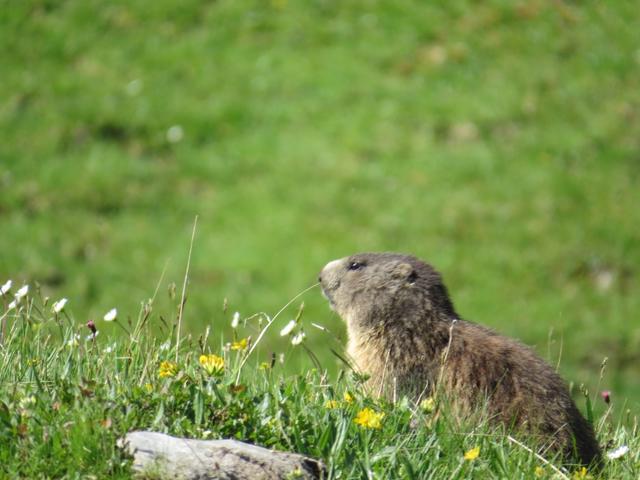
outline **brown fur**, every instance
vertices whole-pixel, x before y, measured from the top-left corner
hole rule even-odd
[[[572,400],[564,381],[531,348],[482,326],[462,320],[456,313],[440,276],[431,266],[411,256],[387,253],[383,254],[368,253],[355,255],[329,263],[320,274],[321,285],[333,308],[346,322],[349,336],[348,351],[358,369],[370,375],[369,386],[372,393],[389,397],[394,394],[425,398],[437,391],[450,400],[454,409],[462,415],[473,412],[485,399],[489,417],[508,426],[517,425],[531,432],[542,434],[553,448],[561,451],[567,460],[576,459],[584,465],[601,463],[601,453],[591,426],[583,417]]]

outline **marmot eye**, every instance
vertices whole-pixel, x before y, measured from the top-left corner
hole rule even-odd
[[[357,262],[351,262],[347,267],[348,270],[358,270],[364,267],[365,266],[363,263]]]

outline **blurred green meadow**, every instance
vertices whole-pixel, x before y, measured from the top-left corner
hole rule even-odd
[[[94,318],[104,342],[119,329],[100,320],[114,306],[123,320],[137,317],[140,306],[158,290],[152,320],[160,332],[176,320],[176,300],[168,297],[174,283],[179,298],[194,220],[198,216],[184,316],[184,329],[197,335],[211,326],[213,342],[230,339],[231,314],[273,313],[313,282],[327,261],[356,252],[389,250],[412,253],[433,263],[443,274],[460,315],[530,343],[572,383],[612,391],[613,398],[638,411],[640,395],[640,9],[635,1],[586,2],[556,1],[266,1],[0,1],[0,281],[37,282],[52,301],[64,296],[79,328]],[[314,288],[284,312],[261,348],[264,355],[288,345],[277,333],[303,303],[308,346],[332,373],[340,367],[329,336],[309,324],[320,323],[344,340],[344,327]],[[310,365],[308,358],[289,349],[288,371],[299,374]],[[600,382],[601,362],[608,357],[605,378]]]

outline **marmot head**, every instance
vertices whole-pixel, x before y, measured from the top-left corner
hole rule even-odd
[[[319,279],[324,293],[334,310],[352,327],[377,327],[382,322],[396,321],[403,317],[406,321],[411,317],[417,320],[426,318],[451,319],[456,317],[455,311],[439,274],[434,268],[414,257],[395,253],[361,253],[329,262],[320,273]]]

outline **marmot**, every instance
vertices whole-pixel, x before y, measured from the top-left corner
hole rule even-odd
[[[567,461],[578,459],[581,464],[598,466],[601,461],[601,452],[590,424],[585,420],[572,400],[567,387],[559,375],[530,348],[515,340],[502,336],[487,328],[461,319],[456,312],[440,275],[434,268],[412,256],[390,253],[363,253],[330,262],[321,271],[319,279],[324,293],[333,308],[348,325],[348,352],[359,370],[371,376],[367,383],[372,393],[389,397],[393,394],[406,395],[413,399],[426,398],[436,391],[446,397],[457,412],[471,412],[485,401],[488,417],[509,426],[516,425],[544,436],[547,444],[560,451]]]

